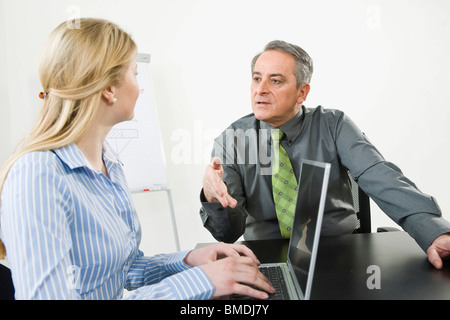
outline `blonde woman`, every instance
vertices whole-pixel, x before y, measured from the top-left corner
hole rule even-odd
[[[113,23],[97,19],[81,19],[79,29],[69,28],[65,22],[59,25],[50,36],[43,52],[39,69],[41,83],[44,90],[42,111],[38,122],[24,140],[20,149],[3,167],[0,178],[1,202],[0,218],[1,228],[0,256],[6,255],[10,266],[17,299],[117,299],[122,297],[124,288],[132,290],[131,299],[207,299],[233,293],[244,294],[259,298],[266,298],[274,290],[257,268],[259,262],[252,252],[244,246],[219,244],[197,250],[146,257],[139,249],[141,230],[120,163],[104,142],[109,131],[115,124],[132,118],[139,90],[136,78],[136,45],[130,36]],[[243,283],[258,286],[262,291],[251,288]]]

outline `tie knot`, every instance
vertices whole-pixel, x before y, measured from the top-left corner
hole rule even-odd
[[[284,135],[284,133],[281,129],[277,128],[278,129],[273,130],[271,134],[273,140],[276,141],[280,141]]]

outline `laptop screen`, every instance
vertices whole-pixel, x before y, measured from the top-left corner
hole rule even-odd
[[[298,284],[298,288],[303,299],[309,299],[319,239],[325,201],[328,184],[330,165],[325,163],[304,160],[301,167],[298,196],[297,198],[296,209],[289,248],[288,259],[290,266],[293,270]]]

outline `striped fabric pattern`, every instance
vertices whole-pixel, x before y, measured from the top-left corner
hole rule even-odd
[[[215,289],[201,268],[191,268],[182,262],[188,251],[147,257],[138,249],[141,238],[141,231],[138,219],[120,162],[105,143],[103,157],[110,178],[93,169],[76,145],[73,144],[57,150],[29,153],[17,160],[10,172],[3,188],[0,215],[2,239],[6,246],[16,292],[16,299],[121,299],[125,288],[132,291],[129,299],[210,299]]]

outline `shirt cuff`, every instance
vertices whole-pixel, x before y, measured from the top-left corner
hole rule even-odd
[[[182,300],[207,300],[212,298],[215,288],[206,274],[200,267],[191,267],[184,262],[185,257],[193,250],[189,250],[180,252],[171,255],[166,264],[167,271],[174,273],[174,275],[163,280],[165,282],[170,286],[175,296],[175,299]]]
[[[163,280],[170,288],[172,292],[175,299],[180,300],[207,300],[212,298],[214,293],[215,288],[203,270],[199,267],[194,267],[170,277]]]
[[[204,189],[202,187],[200,194],[200,202],[205,203],[203,202],[208,202],[204,193]]]
[[[149,299],[153,300],[157,299],[168,300],[203,300],[212,299],[215,289],[210,280],[202,269],[198,267],[191,267],[184,262],[185,257],[191,250],[169,254],[164,264],[165,272],[167,276],[157,283],[141,287],[132,292],[128,299]]]
[[[169,273],[174,274],[190,269],[191,267],[187,265],[184,261],[184,260],[188,253],[192,251],[193,250],[186,250],[188,251],[183,251],[174,253],[170,255],[169,256],[165,264],[165,268]]]

